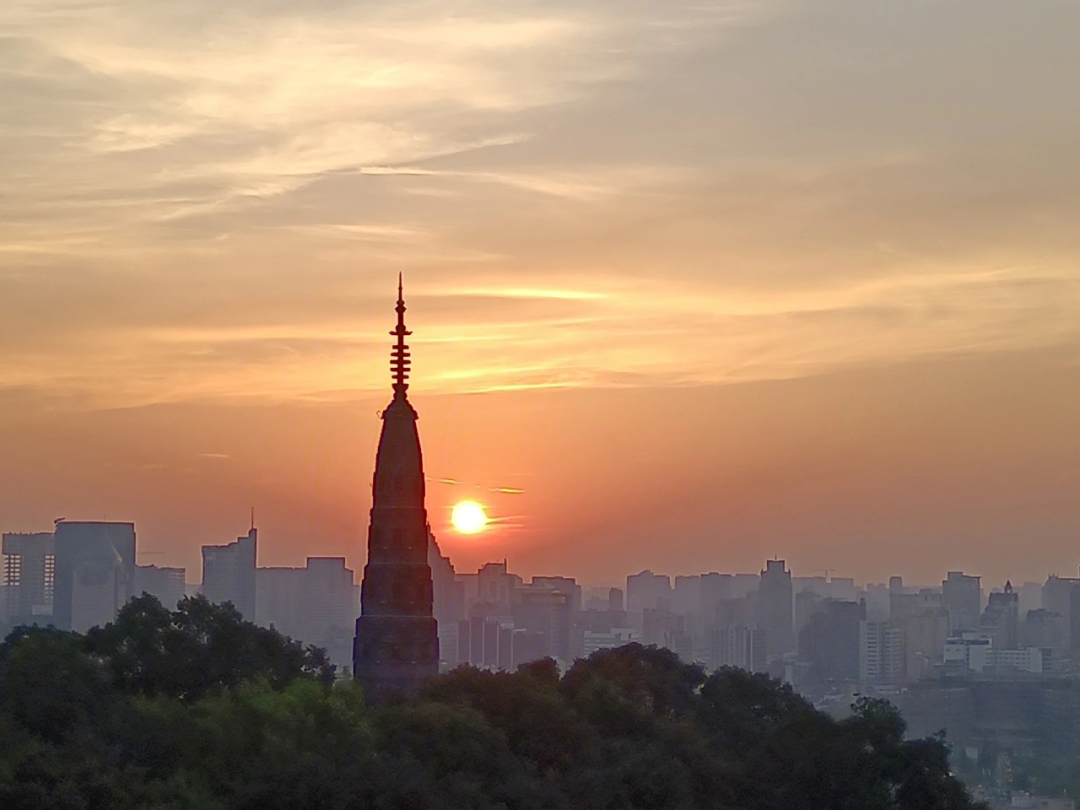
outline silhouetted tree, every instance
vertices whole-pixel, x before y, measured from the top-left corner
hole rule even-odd
[[[131,600],[120,612],[115,621],[102,628],[92,628],[86,636],[87,650],[102,659],[116,687],[122,692],[150,696],[162,694],[187,700],[196,700],[216,688],[227,687],[258,678],[265,678],[273,688],[281,688],[298,678],[313,677],[328,684],[333,682],[335,669],[322,649],[311,646],[306,648],[274,631],[244,620],[231,604],[219,605],[211,603],[203,596],[187,597],[180,601],[175,611],[169,611],[153,596],[144,594]]]
[[[115,622],[86,636],[39,629],[18,630],[0,645],[0,807],[4,810],[117,808],[121,810],[390,810],[649,808],[699,810],[968,810],[975,806],[948,767],[948,750],[941,739],[905,740],[903,719],[886,701],[861,700],[850,718],[838,722],[815,710],[788,687],[763,676],[727,668],[708,675],[668,651],[634,644],[579,660],[561,679],[553,661],[532,662],[511,675],[464,667],[431,680],[416,696],[368,706],[356,681],[334,682],[324,655],[243,621],[233,608],[191,598],[170,612],[148,596],[127,605]]]

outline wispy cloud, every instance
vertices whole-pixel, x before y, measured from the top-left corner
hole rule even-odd
[[[941,5],[899,2],[888,25],[869,12],[784,2],[435,2],[193,3],[179,5],[65,0],[12,0],[0,7],[0,149],[15,158],[0,163],[0,385],[76,394],[85,402],[229,398],[321,398],[385,386],[386,296],[398,269],[407,272],[419,387],[432,392],[583,386],[669,385],[793,376],[944,352],[988,352],[1077,342],[1076,171],[1066,134],[1080,129],[1051,95],[1001,92],[1032,126],[1016,134],[975,77],[948,69],[971,44],[929,40],[905,62],[883,54],[866,61],[853,43],[885,39],[895,27],[955,26],[955,12]],[[978,59],[1038,73],[1040,89],[1057,87],[1048,59],[1071,60],[1065,43],[1031,33],[1062,29],[1048,4],[1035,2],[1026,18],[1044,21]],[[949,81],[982,127],[975,139],[937,102],[941,83]],[[874,124],[905,104],[908,117],[890,128]],[[844,104],[866,116],[827,115]]]

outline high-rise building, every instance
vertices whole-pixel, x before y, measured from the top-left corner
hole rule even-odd
[[[718,665],[738,667],[753,672],[763,672],[767,671],[766,636],[758,627],[739,624],[720,631],[719,640]]]
[[[792,576],[786,568],[784,560],[768,560],[765,569],[760,574],[759,601],[760,620],[759,624],[764,631],[767,654],[770,658],[778,657],[794,649]]]
[[[899,623],[904,632],[905,672],[906,680],[910,682],[918,681],[929,677],[942,662],[943,647],[949,635],[950,614],[947,608],[939,604],[935,606],[919,606],[911,613],[901,618],[892,620],[894,624]]]
[[[797,636],[809,622],[812,615],[822,610],[826,599],[814,590],[808,589],[797,592],[794,599],[794,630]]]
[[[15,625],[52,624],[55,579],[55,538],[53,533],[5,533],[2,539],[2,548],[4,556],[6,624]]]
[[[325,649],[334,665],[344,668],[352,667],[352,641],[357,611],[353,571],[346,567],[344,557],[308,557],[305,568],[277,567],[256,569],[256,597],[255,624],[272,628],[290,638]]]
[[[608,611],[614,613],[624,613],[624,593],[622,589],[616,588],[610,588],[608,592]]]
[[[657,609],[662,599],[669,605],[672,593],[670,576],[662,575],[656,575],[650,570],[646,570],[634,575],[628,575],[626,582],[626,608],[631,625],[640,631],[644,625],[643,613],[645,609]]]
[[[1042,587],[1040,583],[1028,581],[1022,584],[1018,590],[1019,596],[1019,610],[1021,617],[1025,616],[1028,611],[1042,609]]]
[[[482,668],[511,670],[515,665],[515,643],[520,641],[516,656],[534,659],[543,656],[538,647],[540,640],[536,635],[525,632],[516,632],[512,624],[502,622],[497,619],[479,615],[475,615],[458,623],[458,645],[457,658],[459,662]]]
[[[428,559],[429,529],[425,505],[425,482],[420,441],[416,424],[418,414],[407,399],[410,358],[404,315],[406,311],[399,278],[396,329],[391,333],[397,340],[392,352],[393,399],[382,415],[383,424],[376,458],[367,557],[361,592],[361,614],[356,623],[354,647],[354,672],[371,698],[411,688],[437,672],[439,660],[438,626],[433,614],[433,581]]]
[[[433,614],[437,623],[441,662],[450,667],[462,662],[457,659],[459,622],[466,618],[465,582],[458,578],[454,567],[450,559],[442,554],[433,534],[429,533],[428,560],[432,572],[433,592]]]
[[[341,667],[351,666],[354,626],[357,617],[353,599],[354,587],[353,582],[354,572],[345,565],[345,557],[309,557],[303,575],[303,588],[300,637],[305,643],[324,648],[332,662]]]
[[[113,621],[121,607],[131,598],[134,581],[136,538],[134,524],[118,522],[81,522],[61,520],[55,526],[55,558],[53,622],[58,628],[83,632],[94,626],[100,626]]]
[[[905,590],[902,578],[898,576],[892,576],[889,582],[889,618],[895,621],[901,620],[914,613],[918,610],[919,595],[915,593],[910,593]]]
[[[598,631],[585,630],[583,636],[583,644],[582,655],[586,657],[601,650],[617,648],[635,642],[638,638],[634,631],[629,628],[612,627],[610,630]]]
[[[728,574],[722,574],[715,572],[710,572],[701,576],[701,592],[699,608],[702,618],[709,620],[714,617],[720,601],[732,598],[732,576]]]
[[[582,589],[574,577],[556,576],[533,576],[530,584],[534,587],[550,588],[559,591],[569,596],[571,611],[575,614],[583,609]]]
[[[868,583],[865,588],[865,596],[867,604],[868,620],[885,621],[890,618],[891,608],[891,593],[887,585]]]
[[[186,576],[186,571],[182,568],[150,566],[135,566],[134,577],[133,595],[137,596],[145,593],[153,596],[159,600],[164,607],[170,610],[175,610],[179,601],[185,596]]]
[[[897,684],[905,681],[906,667],[903,630],[896,622],[865,620],[860,622],[859,631],[859,677],[861,681]]]
[[[1027,612],[1022,627],[1021,647],[1035,647],[1049,650],[1052,658],[1063,659],[1069,655],[1068,640],[1068,629],[1062,616],[1041,608]]]
[[[1051,573],[1041,590],[1041,607],[1051,613],[1055,613],[1062,616],[1068,624],[1070,616],[1070,594],[1072,587],[1080,581],[1076,578],[1068,577],[1060,577]]]
[[[256,609],[254,621],[261,626],[271,628],[290,638],[306,642],[304,637],[303,606],[306,589],[305,569],[297,567],[264,567],[256,569]]]
[[[256,604],[256,590],[257,529],[252,526],[247,535],[238,537],[236,541],[226,545],[202,547],[203,575],[201,592],[211,602],[221,604],[229,602],[238,610],[245,620],[255,622],[257,613]]]
[[[571,629],[574,612],[572,608],[573,595],[562,590],[535,584],[534,578],[534,585],[515,590],[512,611],[514,628],[543,637],[537,643],[538,658],[549,656],[568,665],[571,659]]]
[[[697,614],[700,608],[702,589],[702,578],[701,575],[675,576],[671,602],[671,609],[672,613],[689,617]]]
[[[848,577],[833,577],[829,579],[828,588],[828,596],[832,599],[838,601],[858,601],[858,590],[855,584],[854,578]]]
[[[867,620],[865,604],[847,601],[827,600],[821,612],[813,614],[799,636],[799,659],[809,664],[809,674],[812,679],[820,681],[858,680],[860,672],[859,659],[860,622]]]
[[[980,628],[994,639],[995,650],[1016,650],[1019,645],[1019,594],[1014,592],[1011,582],[1007,581],[1002,592],[994,592],[989,595],[988,604],[980,619]]]
[[[515,590],[523,584],[519,576],[508,572],[506,561],[485,563],[478,571],[475,579],[476,593],[469,606],[470,614],[501,618],[507,622],[511,621],[511,610]]]
[[[942,595],[944,603],[950,612],[950,629],[954,632],[974,630],[978,628],[981,611],[981,599],[980,578],[966,575],[961,572],[950,571],[942,584]]]

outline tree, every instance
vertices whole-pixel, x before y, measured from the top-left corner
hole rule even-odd
[[[213,690],[264,677],[275,688],[282,688],[298,678],[313,678],[327,685],[333,682],[336,671],[323,650],[312,646],[306,648],[270,629],[245,621],[231,604],[215,605],[202,596],[183,598],[174,612],[166,610],[155,597],[145,594],[128,602],[112,624],[90,630],[86,638],[87,651],[103,660],[115,686],[125,693],[152,696],[160,694],[195,701]]]
[[[19,627],[0,646],[0,711],[34,736],[51,743],[60,743],[72,739],[83,739],[109,727],[118,702],[110,686],[107,672],[100,662],[86,655],[81,636],[51,628]]]

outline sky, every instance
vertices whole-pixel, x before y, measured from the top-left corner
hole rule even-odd
[[[773,555],[787,559],[796,574],[933,582],[960,568],[993,584],[1075,574],[1080,561],[1080,65],[1080,6],[1071,0],[438,0],[272,0],[165,4],[120,0],[6,0],[0,6],[0,529],[46,530],[55,518],[135,520],[142,564],[181,565],[200,580],[199,547],[243,534],[255,507],[262,565],[302,565],[305,556],[343,556],[362,569],[378,417],[389,398],[389,350],[397,272],[404,272],[415,362],[411,398],[420,414],[432,528],[460,572],[504,557],[522,575],[560,574],[616,585],[631,572],[757,571]],[[495,519],[489,532],[466,538],[447,525],[451,505],[467,497],[482,502]]]

